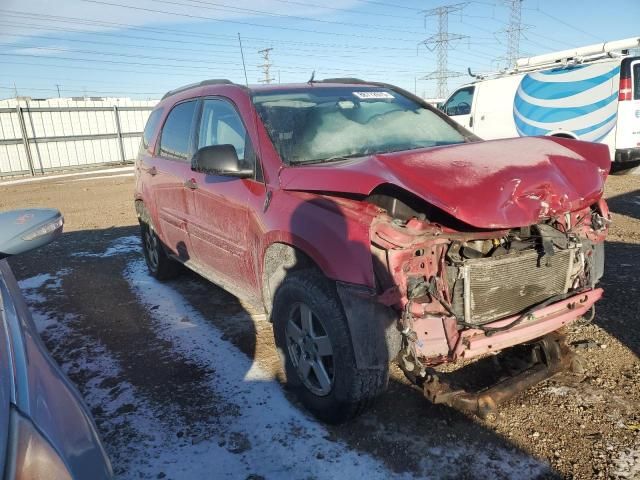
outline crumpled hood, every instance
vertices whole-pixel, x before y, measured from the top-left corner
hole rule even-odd
[[[519,227],[537,223],[540,219],[586,207],[597,201],[603,195],[604,183],[610,167],[609,150],[605,145],[551,137],[527,137],[471,143],[452,146],[376,155],[341,162],[284,168],[280,174],[281,187],[286,190],[351,193],[367,195],[380,185],[392,184],[411,192],[463,222],[478,228],[494,229]]]

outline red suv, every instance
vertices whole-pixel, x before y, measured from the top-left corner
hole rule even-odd
[[[176,275],[180,263],[268,313],[289,383],[309,409],[323,420],[337,422],[354,416],[387,387],[390,361],[395,361],[430,400],[482,414],[492,413],[497,402],[577,362],[563,341],[563,327],[590,314],[603,291],[595,286],[604,271],[604,242],[610,217],[602,195],[610,164],[607,146],[552,137],[482,141],[412,94],[394,86],[351,79],[334,79],[300,84],[246,87],[223,80],[206,81],[168,92],[149,117],[136,166],[135,204],[142,231],[145,258],[152,275],[161,280]],[[474,392],[455,387],[436,366],[498,353],[509,378]]]

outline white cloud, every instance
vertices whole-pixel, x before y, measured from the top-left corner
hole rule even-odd
[[[32,55],[43,56],[56,56],[61,55],[65,53],[72,52],[73,50],[62,46],[56,45],[52,45],[48,47],[31,47],[19,48],[8,50],[8,53],[20,55],[27,55],[34,56]]]

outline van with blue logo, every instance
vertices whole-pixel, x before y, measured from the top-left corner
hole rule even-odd
[[[442,108],[449,116],[481,138],[493,139],[523,136],[557,136],[607,144],[610,150],[613,172],[628,172],[640,164],[640,56],[632,56],[631,51],[640,48],[640,38],[631,38],[527,58],[519,59],[514,69],[491,77],[476,76],[477,81],[460,87],[448,97]]]

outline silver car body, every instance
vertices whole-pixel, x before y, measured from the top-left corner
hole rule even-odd
[[[51,357],[40,338],[15,278],[6,260],[0,260],[0,472],[5,480],[14,480],[16,438],[15,419],[25,420],[55,452],[68,472],[63,478],[99,480],[113,478],[112,470],[106,453],[99,438],[96,427],[78,392]]]

